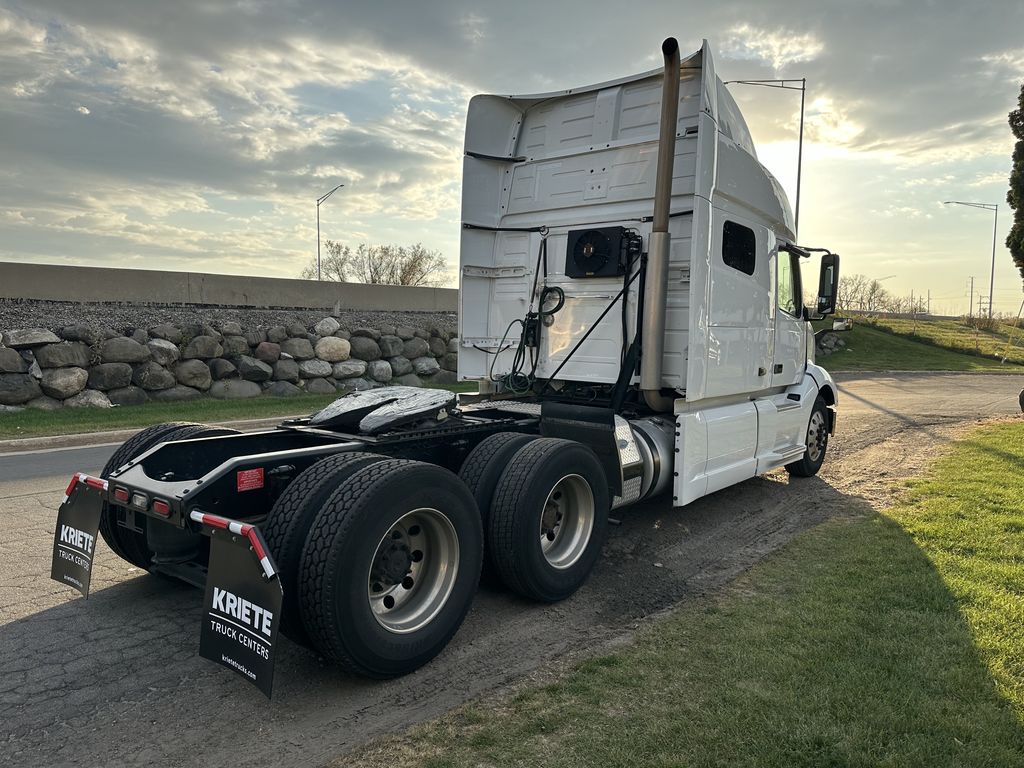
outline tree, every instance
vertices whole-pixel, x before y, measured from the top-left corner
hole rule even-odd
[[[321,272],[323,279],[332,281],[413,286],[436,286],[445,283],[447,269],[445,261],[440,251],[427,250],[420,242],[409,246],[359,244],[355,249],[337,242],[329,240],[324,243],[326,253],[321,260]],[[303,268],[300,275],[303,279],[317,279],[317,262],[314,256],[310,263]]]
[[[857,309],[863,310],[867,302],[867,293],[871,280],[863,274],[854,274],[852,275],[841,275],[837,296],[837,311],[844,312]]]
[[[1017,139],[1012,157],[1013,161],[1006,201],[1014,212],[1014,222],[1005,243],[1015,263],[1024,279],[1024,84],[1022,84],[1017,109],[1009,113],[1008,120],[1012,133]]]

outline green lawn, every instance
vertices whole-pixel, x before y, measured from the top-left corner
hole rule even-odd
[[[301,395],[289,398],[262,397],[239,400],[202,399],[180,403],[156,403],[107,409],[77,409],[67,408],[55,411],[24,410],[16,413],[0,414],[0,439],[81,433],[142,427],[169,421],[195,421],[204,423],[239,420],[308,415],[322,408],[337,398],[337,394],[323,395]],[[443,387],[456,392],[475,392],[478,386],[474,383]]]
[[[1024,364],[1024,328],[1013,328],[1012,324],[998,323],[992,331],[975,329],[957,320],[917,320],[889,318],[873,318],[862,320],[855,320],[923,343],[930,344],[960,353],[1000,360],[1005,356],[1008,362]]]
[[[999,372],[1024,373],[1024,365],[1001,363],[997,360],[955,352],[932,344],[923,343],[871,327],[856,318],[852,330],[837,334],[847,343],[846,347],[828,356],[818,356],[817,363],[831,371],[873,371],[896,370]]]
[[[643,630],[630,648],[585,662],[551,685],[530,688],[509,699],[467,707],[400,737],[381,742],[336,765],[387,766],[808,766],[1020,766],[1024,758],[1024,422],[985,426],[959,445],[908,491],[899,505],[880,516],[860,500],[835,494],[834,505],[845,515],[799,536],[790,546],[753,569],[718,597],[690,604]]]

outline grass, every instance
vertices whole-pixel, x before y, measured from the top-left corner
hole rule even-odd
[[[467,707],[402,737],[384,741],[336,765],[511,766],[1001,766],[1024,765],[1024,554],[1024,422],[987,426],[959,444],[882,516],[862,502],[835,494],[848,516],[814,528],[748,573],[718,598],[691,604],[645,629],[630,648],[585,662],[551,685],[527,689],[509,700]]]
[[[830,371],[873,371],[896,370],[981,372],[990,373],[1024,373],[1024,364],[1004,364],[996,360],[958,352],[928,343],[923,343],[869,326],[858,318],[850,331],[837,333],[846,343],[846,347],[828,356],[819,356],[817,362]]]
[[[993,331],[973,328],[958,320],[916,320],[893,318],[874,318],[862,320],[858,318],[855,322],[869,323],[873,327],[920,342],[964,354],[999,360],[1005,355],[1008,362],[1024,365],[1024,328],[1014,328],[1012,324],[996,321]]]
[[[337,398],[337,394],[322,395],[303,395],[287,398],[262,397],[238,400],[201,399],[179,403],[155,403],[106,409],[62,409],[55,411],[28,410],[0,415],[0,439],[4,439],[82,433],[143,427],[169,421],[215,422],[306,415],[319,410]],[[442,387],[455,392],[476,392],[476,383]]]

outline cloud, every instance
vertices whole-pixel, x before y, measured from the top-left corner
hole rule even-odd
[[[749,59],[769,64],[774,72],[778,72],[794,64],[812,61],[824,50],[824,43],[811,34],[782,29],[766,30],[745,23],[729,29],[722,42],[722,50],[726,55],[739,59]]]

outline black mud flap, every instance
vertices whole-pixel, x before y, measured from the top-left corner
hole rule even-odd
[[[51,579],[70,586],[88,598],[99,523],[106,492],[106,481],[76,473],[69,486],[64,501],[59,508],[54,536],[51,570]]]
[[[272,692],[275,656],[283,597],[283,592],[275,567],[258,530],[253,526],[202,513],[193,513],[193,518],[212,528],[199,655],[231,669],[256,686],[269,698]]]

